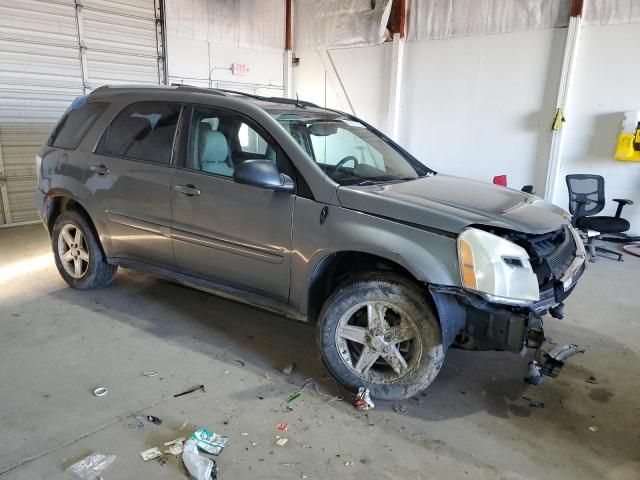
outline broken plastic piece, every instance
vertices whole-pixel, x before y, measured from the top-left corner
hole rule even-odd
[[[589,430],[593,432],[597,432],[599,430],[597,426],[592,426],[588,427],[588,431]]]
[[[542,370],[537,361],[529,361],[528,364],[528,368],[527,375],[524,379],[524,382],[533,385],[538,385],[543,383],[544,379],[542,372]]]
[[[585,380],[585,382],[592,384],[597,384],[599,383],[596,378],[592,375],[590,377]]]
[[[542,374],[555,378],[557,377],[567,358],[578,353],[584,353],[585,350],[578,348],[578,345],[574,344],[563,344],[565,345],[560,345],[552,349],[552,350],[545,354],[545,360],[542,369]]]
[[[198,428],[189,439],[195,441],[197,447],[213,455],[219,455],[228,442],[228,437],[216,434],[216,433],[209,431],[204,428]]]
[[[538,402],[530,402],[529,405],[530,407],[535,408],[545,408],[545,403],[541,401],[536,401]]]
[[[288,424],[283,422],[284,423],[280,423],[277,425],[277,429],[282,432],[283,432],[287,431],[288,427]]]
[[[142,375],[146,377],[152,377],[158,375],[158,372],[156,371],[146,371],[142,372]]]
[[[147,450],[140,452],[140,454],[142,458],[145,462],[162,456],[162,454],[158,448],[154,447]]]
[[[164,446],[169,446],[180,443],[184,443],[185,441],[185,437],[181,437],[174,440],[170,441],[164,443]]]
[[[147,421],[148,421],[156,425],[160,425],[162,423],[162,419],[158,417],[150,415],[146,416]]]
[[[99,397],[101,397],[107,395],[108,391],[106,387],[96,387],[93,392],[94,396]]]
[[[100,477],[101,473],[115,461],[116,456],[99,453],[94,453],[69,466],[66,470],[67,472],[79,480],[95,480]]]
[[[356,409],[364,411],[367,411],[375,408],[375,404],[371,401],[369,389],[364,387],[360,387],[356,396],[353,403]]]
[[[217,468],[214,461],[199,454],[197,444],[195,440],[189,439],[184,446],[182,457],[184,464],[191,476],[199,480],[209,480],[217,478]]]
[[[288,442],[288,438],[283,438],[285,437],[277,439],[275,443],[279,446],[282,447]]]
[[[164,451],[165,454],[170,454],[175,456],[179,456],[184,450],[184,445],[185,437],[181,437],[169,442],[165,442],[163,446],[168,447]]]
[[[135,419],[135,423],[129,423],[128,422],[127,427],[131,429],[144,429],[145,427],[145,417],[140,415],[130,415],[130,416],[126,418],[131,418]]]

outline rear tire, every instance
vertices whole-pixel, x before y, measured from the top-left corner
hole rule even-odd
[[[354,392],[360,387],[370,388],[371,397],[386,400],[399,400],[411,397],[431,384],[438,374],[444,361],[444,351],[439,323],[426,297],[426,293],[404,277],[391,274],[384,274],[342,285],[327,300],[320,315],[319,334],[320,347],[325,365],[342,385]]]
[[[56,219],[52,231],[52,248],[57,269],[62,277],[69,286],[81,290],[97,288],[108,286],[113,281],[118,267],[107,263],[104,253],[93,228],[85,216],[75,210],[67,210]]]

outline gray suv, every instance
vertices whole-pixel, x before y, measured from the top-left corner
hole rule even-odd
[[[75,289],[103,287],[111,283],[119,266],[141,270],[297,319],[317,324],[320,351],[327,367],[346,388],[368,387],[375,398],[400,399],[414,395],[435,380],[449,346],[477,350],[497,349],[520,353],[543,343],[542,316],[548,313],[561,318],[563,302],[584,270],[586,252],[565,211],[532,195],[471,180],[435,173],[374,127],[353,116],[300,101],[184,86],[170,87],[103,87],[75,100],[59,122],[37,158],[38,184],[36,199],[43,222],[51,236],[55,262],[62,278]]]

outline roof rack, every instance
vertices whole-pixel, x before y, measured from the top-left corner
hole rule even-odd
[[[281,97],[269,97],[233,90],[227,89],[211,88],[192,85],[179,83],[172,83],[170,86],[182,91],[188,91],[196,93],[208,93],[216,95],[227,96],[235,95],[242,96],[266,102],[294,105],[300,108],[312,107],[317,108],[322,108],[315,104],[310,102],[300,100]],[[91,94],[113,89],[120,89],[124,90],[131,89],[158,88],[167,87],[160,85],[153,85],[136,84],[132,85],[104,85],[92,91]]]
[[[319,106],[313,103],[296,99],[292,99],[283,97],[269,97],[238,91],[226,89],[212,89],[214,90],[230,94],[244,96],[263,101],[268,102],[276,103],[289,104],[298,106],[302,108],[307,107],[313,107],[320,108]]]
[[[198,91],[202,92],[204,90],[213,93],[243,96],[257,100],[274,103],[278,103],[295,105],[302,108],[309,107],[321,108],[317,105],[306,101],[281,97],[270,97],[239,91],[227,89],[200,87],[184,84],[174,84],[171,85],[182,89],[189,89],[192,91]]]

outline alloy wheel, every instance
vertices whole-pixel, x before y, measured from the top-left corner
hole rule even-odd
[[[58,255],[61,263],[64,269],[72,278],[79,279],[85,275],[89,266],[89,252],[85,237],[80,228],[73,224],[66,224],[61,228],[58,238]]]
[[[366,381],[377,383],[388,383],[399,379],[409,374],[419,363],[423,353],[423,343],[416,323],[408,314],[398,307],[385,301],[365,301],[357,304],[347,310],[341,317],[338,323],[335,336],[336,345],[343,361],[349,370]]]

